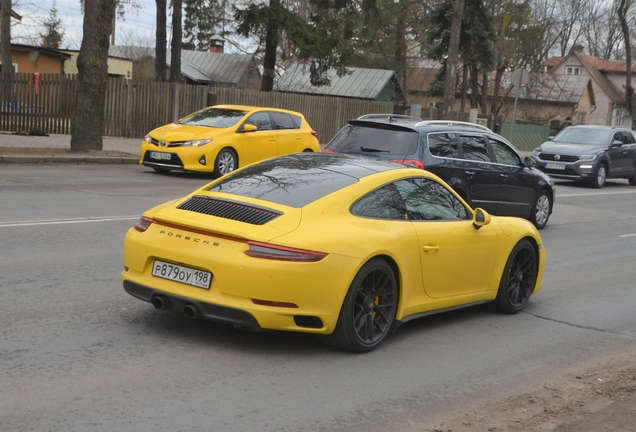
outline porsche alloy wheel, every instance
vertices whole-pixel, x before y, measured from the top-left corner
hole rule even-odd
[[[233,171],[237,168],[237,159],[236,155],[233,150],[228,148],[221,150],[218,155],[215,162],[215,168],[214,172],[215,176],[220,177],[225,175]]]
[[[501,312],[509,314],[517,313],[525,307],[534,289],[537,280],[538,266],[538,260],[536,251],[530,242],[526,240],[522,240],[515,247],[510,254],[503,273],[497,296],[494,302],[495,308]]]
[[[327,344],[353,352],[367,352],[376,348],[389,332],[394,321],[397,307],[398,291],[397,283],[392,269],[384,260],[377,258],[366,263],[355,277],[346,295],[339,317],[335,331],[330,335],[322,336],[321,339]]]

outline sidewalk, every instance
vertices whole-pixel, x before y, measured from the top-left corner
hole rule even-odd
[[[139,164],[139,159],[141,139],[135,138],[103,137],[103,152],[96,151],[65,155],[47,155],[44,150],[54,149],[70,151],[71,135],[30,136],[24,135],[17,135],[6,132],[0,132],[0,163],[40,163],[44,162],[67,163],[112,163]],[[12,148],[11,154],[3,154],[1,148]],[[42,149],[41,156],[31,149]],[[19,149],[25,149],[24,154],[20,153]],[[112,152],[117,152],[117,156],[113,156]]]

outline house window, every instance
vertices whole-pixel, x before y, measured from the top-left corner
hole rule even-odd
[[[566,70],[566,74],[569,75],[576,75],[576,76],[580,75],[580,68],[578,67],[567,67]]]
[[[582,125],[586,124],[586,113],[584,112],[578,112],[577,115],[577,124]]]
[[[611,126],[622,126],[623,122],[623,109],[619,108],[613,108],[612,113]]]

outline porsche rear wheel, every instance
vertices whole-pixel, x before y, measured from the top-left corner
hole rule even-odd
[[[514,314],[522,310],[526,305],[534,289],[537,280],[538,266],[538,261],[537,254],[531,243],[527,240],[522,240],[515,247],[510,254],[503,273],[497,296],[493,304],[496,310],[509,314]]]
[[[229,148],[225,148],[220,151],[215,161],[214,175],[217,177],[223,176],[233,171],[237,168],[237,157],[234,151]]]
[[[360,270],[354,279],[348,291],[342,306],[335,331],[330,335],[320,336],[321,340],[331,346],[358,353],[371,351],[377,347],[389,332],[394,321],[397,307],[398,295],[398,285],[392,269],[386,261],[379,258],[375,258],[366,263]]]

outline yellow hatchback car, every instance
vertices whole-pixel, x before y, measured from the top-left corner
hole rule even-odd
[[[301,152],[320,152],[320,147],[316,132],[312,129],[302,114],[297,112],[273,108],[236,105],[217,105],[202,109],[183,118],[176,122],[152,130],[144,139],[141,145],[140,163],[160,172],[175,170],[203,172],[211,172],[218,178],[240,167],[275,156]]]

